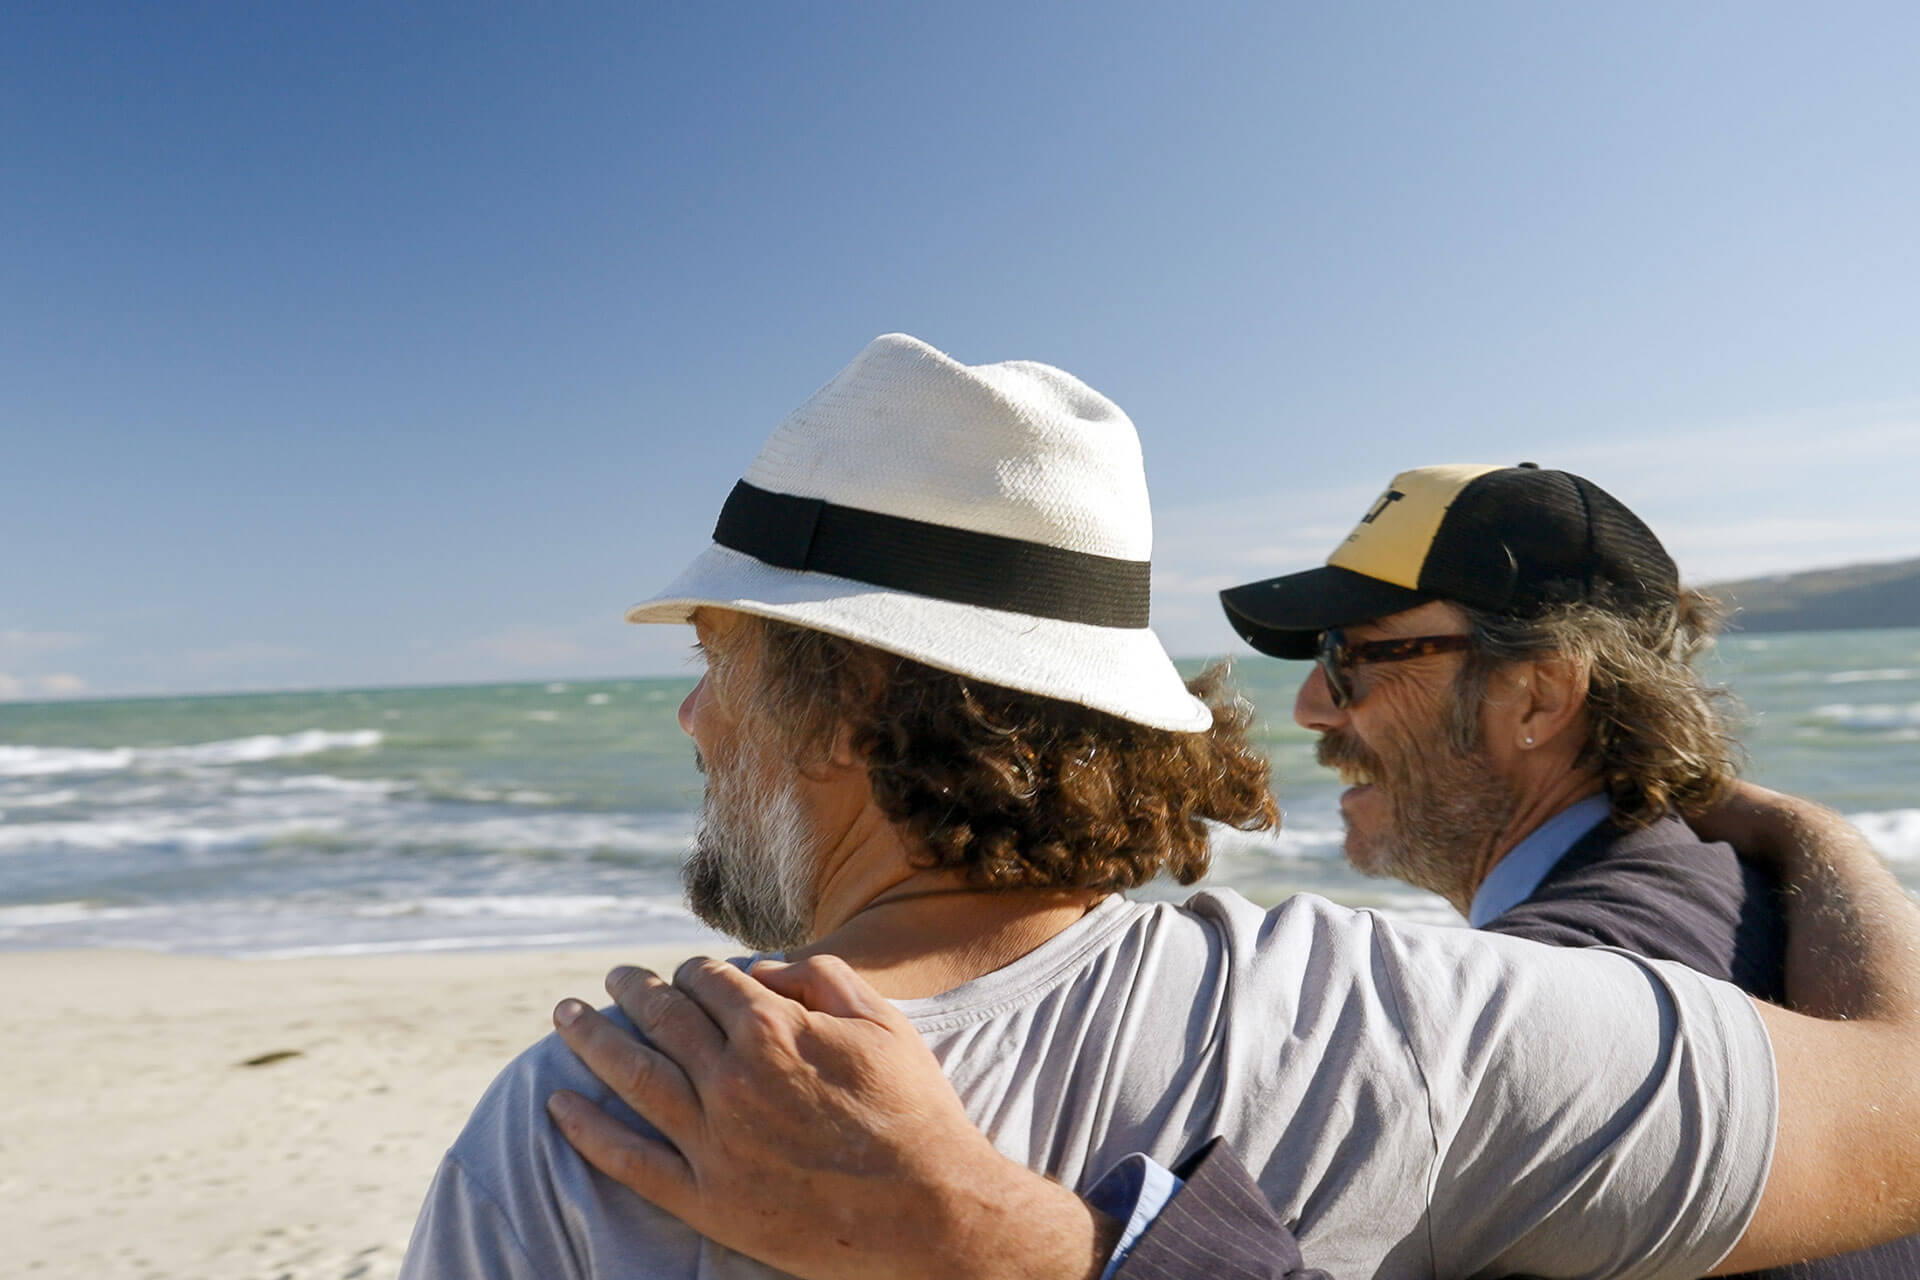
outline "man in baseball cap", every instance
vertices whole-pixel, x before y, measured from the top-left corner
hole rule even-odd
[[[1394,877],[1444,895],[1477,928],[1562,945],[1612,945],[1684,964],[1776,1002],[1785,994],[1777,887],[1725,844],[1703,842],[1678,816],[1710,805],[1727,793],[1738,753],[1712,691],[1693,667],[1718,623],[1714,602],[1681,586],[1676,566],[1650,528],[1615,498],[1584,477],[1523,463],[1514,467],[1444,464],[1399,473],[1321,567],[1225,590],[1221,601],[1237,632],[1263,654],[1317,662],[1295,699],[1295,721],[1320,734],[1317,757],[1353,785],[1340,798],[1349,862],[1366,874]],[[1793,1271],[1801,1279],[1920,1274],[1920,1237]]]

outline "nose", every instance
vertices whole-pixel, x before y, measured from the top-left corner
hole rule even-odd
[[[694,735],[694,720],[697,701],[704,696],[708,677],[704,674],[678,707],[677,718],[678,726],[690,737]]]
[[[1325,673],[1316,661],[1298,691],[1294,704],[1293,717],[1297,725],[1303,728],[1323,733],[1344,723],[1347,718],[1346,712],[1335,706]]]

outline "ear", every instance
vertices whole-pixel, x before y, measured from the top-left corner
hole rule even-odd
[[[864,765],[864,758],[856,751],[852,742],[852,727],[842,719],[836,725],[828,758],[830,764],[835,768],[850,769]]]
[[[1512,739],[1504,746],[1526,753],[1545,746],[1582,724],[1589,685],[1589,674],[1585,663],[1563,654],[1553,654],[1513,664],[1502,673],[1510,713],[1505,728]]]

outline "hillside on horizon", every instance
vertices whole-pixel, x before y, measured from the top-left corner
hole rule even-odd
[[[1719,600],[1729,610],[1728,631],[1748,633],[1911,627],[1920,627],[1920,557],[1893,562],[1860,564],[1711,584],[1698,588]]]

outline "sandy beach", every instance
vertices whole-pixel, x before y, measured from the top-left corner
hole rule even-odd
[[[549,1030],[553,1003],[569,994],[604,1002],[600,978],[615,961],[669,969],[691,949],[634,947],[615,952],[500,952],[279,960],[244,960],[122,951],[0,952],[0,996],[6,1007],[5,1053],[0,1053],[0,1228],[8,1274],[41,1277],[204,1277],[210,1280],[378,1280],[396,1273],[417,1208],[438,1160],[489,1080],[509,1057]]]

